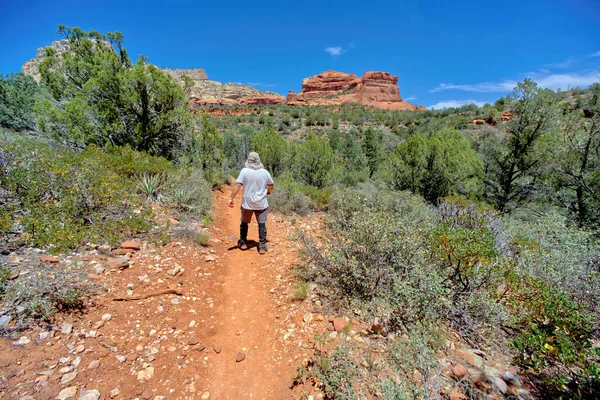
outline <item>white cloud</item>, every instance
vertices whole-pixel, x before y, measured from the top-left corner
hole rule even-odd
[[[484,106],[485,102],[473,100],[448,100],[446,101],[442,101],[428,107],[426,108],[431,109],[456,108],[459,107],[470,104],[474,104],[478,106],[479,107]]]
[[[406,98],[403,98],[404,101],[412,101],[417,99],[417,96],[413,95]]]
[[[348,51],[348,50],[338,46],[334,47],[329,47],[325,48],[325,52],[329,53],[332,56],[339,56],[344,53]]]
[[[461,84],[459,85],[451,83],[442,83],[435,88],[429,91],[431,92],[438,92],[446,90],[458,90],[472,92],[483,92],[483,93],[511,91],[515,87],[517,83],[516,81],[504,81],[502,82],[488,82],[473,84]]]
[[[544,88],[549,88],[554,90],[559,89],[565,90],[576,87],[586,87],[595,82],[600,81],[600,71],[590,71],[592,72],[578,73],[552,74],[544,73],[531,73],[527,76],[536,82],[540,86]],[[442,83],[429,92],[438,92],[448,90],[457,90],[469,92],[494,93],[504,93],[512,91],[517,84],[517,81],[512,81],[507,80],[500,82],[488,82],[472,84],[462,84]]]
[[[560,62],[550,63],[545,65],[546,68],[555,69],[563,69],[568,67],[575,63],[577,61],[574,59],[567,59]]]
[[[530,78],[538,83],[539,86],[555,90],[560,89],[565,90],[576,87],[586,87],[592,84],[592,83],[600,81],[600,71],[591,71],[593,72],[582,73],[552,74],[548,75],[544,74],[530,74]]]
[[[600,51],[597,51],[597,52],[590,54],[589,57],[600,57]]]

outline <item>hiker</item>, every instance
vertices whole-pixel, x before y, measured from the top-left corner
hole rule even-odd
[[[228,202],[229,207],[234,207],[234,199],[241,187],[244,187],[242,198],[241,211],[240,238],[237,245],[243,250],[247,250],[247,243],[248,223],[251,222],[252,214],[255,214],[259,229],[259,253],[263,255],[266,251],[266,240],[267,230],[266,226],[268,209],[268,204],[267,195],[271,193],[274,183],[270,173],[264,167],[260,160],[259,155],[255,152],[250,152],[244,167],[241,171],[236,181],[236,186],[233,188],[231,196]]]

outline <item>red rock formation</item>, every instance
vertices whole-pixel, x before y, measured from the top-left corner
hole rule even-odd
[[[279,104],[285,102],[285,98],[282,96],[268,95],[263,96],[252,96],[244,97],[237,99],[231,99],[225,98],[221,99],[209,98],[201,98],[201,99],[193,97],[191,100],[194,105],[202,107],[211,106],[219,106],[242,105],[268,105]]]
[[[240,99],[238,104],[243,105],[271,105],[283,103],[286,99],[282,96],[276,96],[272,95],[270,96],[253,96],[242,98]]]
[[[298,104],[302,105],[311,104],[330,105],[345,104],[361,104],[378,108],[401,110],[408,110],[425,109],[424,107],[416,106],[402,100],[399,89],[397,85],[398,77],[385,72],[366,72],[361,79],[355,75],[330,70],[304,80],[302,85],[302,89],[297,95],[290,90],[287,101],[289,105]]]

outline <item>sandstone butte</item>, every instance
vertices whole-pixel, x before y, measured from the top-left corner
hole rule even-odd
[[[291,91],[287,94],[287,105],[325,105],[358,104],[392,110],[425,110],[425,107],[419,106],[403,101],[397,83],[398,77],[385,72],[365,72],[361,79],[355,75],[330,70],[303,80],[301,91],[297,94]]]

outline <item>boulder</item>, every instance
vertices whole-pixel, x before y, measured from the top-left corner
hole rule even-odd
[[[125,269],[129,267],[129,259],[124,257],[116,257],[114,258],[108,259],[106,262],[106,267],[110,269]]]
[[[141,245],[139,242],[132,240],[127,240],[120,244],[121,249],[126,249],[139,250],[141,249]]]
[[[336,332],[341,332],[344,328],[346,324],[346,322],[344,318],[338,317],[333,319],[333,325]]]

